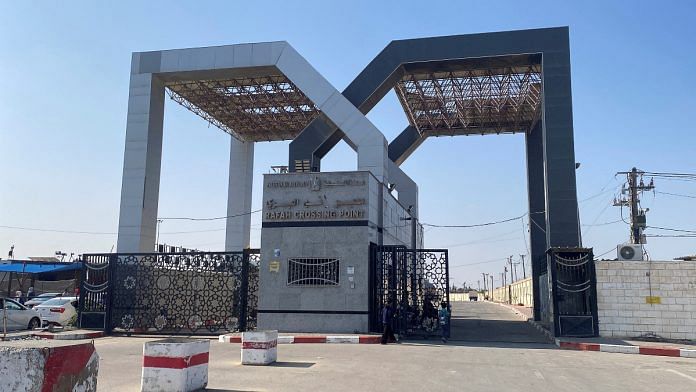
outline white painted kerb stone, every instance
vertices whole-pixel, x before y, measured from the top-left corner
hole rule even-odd
[[[145,392],[186,392],[198,390],[206,387],[208,382],[209,341],[194,339],[175,339],[159,340],[145,343],[143,349],[143,364],[141,390]]]
[[[255,332],[244,332],[242,335],[241,361],[243,365],[267,365],[276,361],[277,357],[278,331],[257,331]]]

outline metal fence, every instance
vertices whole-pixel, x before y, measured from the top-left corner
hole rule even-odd
[[[85,273],[80,298],[80,326],[87,328],[102,328],[108,332],[180,334],[208,334],[223,331],[237,331],[255,328],[258,297],[259,250],[248,250],[243,252],[132,253],[98,254],[85,254]]]
[[[592,249],[582,248],[553,248],[549,250],[548,269],[551,274],[552,311],[554,318],[555,336],[598,336],[596,280]]]
[[[413,250],[400,246],[380,246],[372,245],[371,250],[371,316],[370,325],[372,331],[381,331],[383,327],[381,311],[385,306],[390,306],[394,315],[393,326],[396,333],[412,336],[416,335],[427,336],[436,334],[439,328],[438,317],[438,308],[441,302],[449,302],[448,250],[442,249],[421,249]]]

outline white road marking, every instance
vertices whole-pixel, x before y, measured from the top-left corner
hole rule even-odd
[[[696,378],[680,372],[674,369],[663,369],[663,370],[679,375],[692,381],[696,382]]]
[[[542,380],[545,380],[545,378],[541,373],[540,371],[536,370],[534,370],[534,373],[536,377]]]

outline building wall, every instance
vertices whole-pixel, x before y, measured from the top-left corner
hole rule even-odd
[[[696,339],[696,261],[634,261],[630,262],[608,261],[596,261],[599,326],[600,335],[607,337],[632,337],[655,335],[669,339]],[[649,296],[661,303],[647,304]]]
[[[320,332],[347,333],[368,331],[369,289],[369,242],[379,243],[382,235],[378,229],[382,224],[382,185],[368,172],[312,173],[267,174],[264,178],[263,197],[264,202],[261,244],[260,282],[258,324],[259,329],[273,329],[292,332]],[[291,258],[317,258],[338,259],[339,285],[321,286],[301,286],[288,284],[289,262]],[[356,216],[345,211],[357,211]]]
[[[406,209],[385,189],[383,189],[383,220],[382,224],[383,232],[383,245],[402,245],[411,248],[412,220],[405,220],[410,217]]]

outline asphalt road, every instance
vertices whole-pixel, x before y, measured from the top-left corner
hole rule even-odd
[[[600,391],[627,392],[663,390],[673,392],[696,391],[696,359],[561,350],[548,343],[510,311],[493,303],[456,304],[453,314],[457,338],[446,345],[434,340],[387,345],[313,344],[278,345],[279,361],[275,366],[240,366],[240,344],[227,344],[211,341],[209,373],[209,390],[220,391],[507,391]],[[140,385],[142,348],[145,338],[110,337],[96,340],[95,344],[101,357],[98,386],[100,391],[139,391]]]
[[[533,327],[510,310],[494,303],[482,302],[452,302],[451,335],[451,341],[527,343],[548,343],[547,338]]]
[[[279,345],[279,362],[274,366],[240,366],[240,344],[227,344],[211,341],[209,373],[209,389],[217,391],[466,391],[600,391],[627,392],[663,390],[673,392],[696,390],[696,360],[692,359],[560,350],[551,345],[520,343],[471,343],[463,342],[445,345],[404,343],[399,345],[357,345],[313,344]],[[104,338],[94,342],[101,357],[98,386],[100,391],[138,391],[140,387],[142,345],[146,339],[138,338]]]

